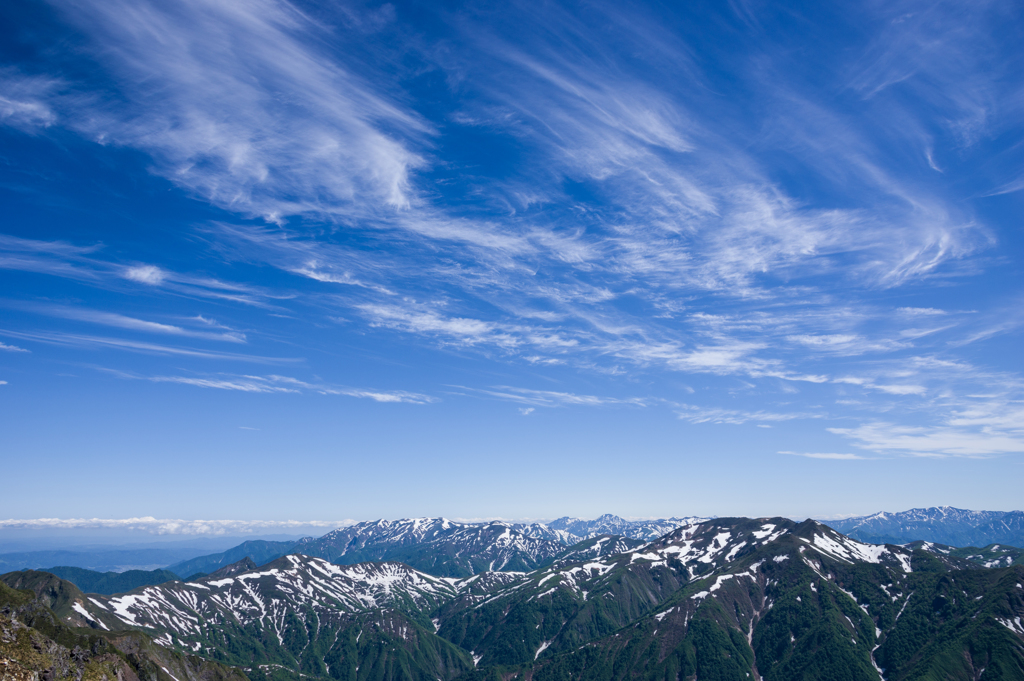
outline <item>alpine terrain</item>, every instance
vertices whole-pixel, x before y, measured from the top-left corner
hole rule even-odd
[[[157,644],[145,633],[135,630],[108,631],[83,626],[91,622],[82,615],[87,597],[73,585],[47,573],[12,573],[13,578],[0,583],[0,677],[6,681],[222,681],[245,681],[245,676],[240,670]]]
[[[1024,547],[1024,512],[974,511],[945,506],[911,510],[895,513],[882,512],[867,516],[825,521],[829,526],[858,540],[873,543],[906,543],[920,540],[960,547],[974,546],[981,547],[996,544]]]
[[[617,536],[597,537],[544,567],[518,572],[478,569],[470,576],[454,576],[448,562],[434,572],[389,560],[339,566],[323,558],[293,553],[260,566],[247,559],[197,580],[142,587],[122,595],[77,597],[66,621],[106,632],[142,631],[173,651],[239,667],[252,679],[441,680],[533,681],[639,679],[767,679],[886,679],[1024,679],[1024,566],[986,568],[932,544],[907,546],[863,544],[813,520],[798,523],[782,518],[721,518],[679,527],[650,542],[628,549]],[[27,571],[5,574],[1,580],[16,588],[38,583],[67,584],[45,573]],[[443,548],[452,527],[419,528]],[[356,535],[338,536],[332,546],[349,546]],[[520,541],[510,527],[499,547]],[[498,568],[502,556],[496,547],[493,560]]]
[[[294,542],[250,541],[224,552],[191,559],[168,566],[167,570],[183,577],[209,573],[245,558],[261,564],[290,553],[319,557],[337,564],[353,564],[366,561],[398,561],[433,574],[445,576],[468,576],[483,571],[520,571],[536,569],[564,555],[580,542],[604,535],[613,535],[635,543],[649,541],[677,527],[708,519],[695,517],[640,521],[629,521],[607,513],[596,520],[561,518],[547,525],[499,522],[461,523],[442,518],[423,518],[369,521],[338,529],[318,538],[307,538]]]

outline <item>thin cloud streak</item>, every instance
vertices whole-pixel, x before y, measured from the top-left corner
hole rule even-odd
[[[291,364],[305,362],[303,358],[269,357],[193,349],[116,338],[62,333],[37,332],[33,333],[0,329],[0,335],[2,335],[49,344],[88,348],[109,348],[138,353],[190,357],[217,360],[239,361],[263,364]]]
[[[870,458],[850,453],[813,453],[785,451],[780,451],[777,453],[782,454],[796,456],[807,458],[829,460],[864,460]]]
[[[245,335],[231,330],[221,333],[214,333],[183,328],[179,326],[139,319],[116,313],[72,307],[9,303],[10,307],[22,309],[39,314],[123,329],[150,333],[194,338],[235,343],[246,343]]]
[[[776,423],[797,420],[824,418],[824,414],[820,414],[809,412],[796,412],[790,413],[770,412],[761,410],[755,411],[749,411],[726,409],[718,409],[686,404],[678,404],[678,418],[682,420],[697,424],[706,423],[740,425],[755,421]]]
[[[610,405],[644,407],[650,402],[641,398],[619,398],[585,395],[563,392],[538,390],[507,386],[496,386],[490,389],[479,389],[460,386],[452,386],[472,393],[484,395],[522,404],[532,405],[528,408],[519,410],[521,414],[527,415],[533,412],[535,407],[550,407],[583,406],[597,407]]]
[[[35,240],[0,234],[0,270],[14,270],[55,276],[106,289],[124,291],[124,281],[140,284],[156,291],[184,297],[231,302],[273,310],[274,306],[270,301],[291,299],[293,294],[272,292],[262,287],[219,280],[215,278],[185,274],[147,264],[126,265],[102,257],[103,245],[79,246],[62,241]]]
[[[299,394],[305,391],[328,395],[336,395],[367,399],[382,403],[396,403],[427,404],[439,401],[435,397],[413,392],[363,389],[307,382],[290,377],[275,375],[263,376],[241,375],[193,376],[138,376],[121,372],[112,372],[125,378],[141,379],[158,383],[174,383],[204,388],[255,393],[286,393]]]

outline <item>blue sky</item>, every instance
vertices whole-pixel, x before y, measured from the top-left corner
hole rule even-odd
[[[5,478],[17,480],[0,502],[4,518],[360,519],[411,516],[550,518],[562,515],[838,515],[942,504],[999,510],[1020,508],[1024,458],[1024,278],[1024,16],[1016,2],[684,3],[318,3],[275,0],[17,0],[0,8],[0,407]]]

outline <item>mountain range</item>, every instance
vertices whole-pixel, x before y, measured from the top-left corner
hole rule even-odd
[[[467,576],[483,571],[522,571],[535,569],[563,556],[569,548],[585,540],[605,535],[616,535],[624,541],[646,542],[678,527],[708,519],[695,517],[631,521],[607,514],[593,520],[564,517],[547,524],[535,523],[531,524],[502,522],[462,523],[442,518],[424,518],[368,521],[335,530],[319,538],[306,538],[293,542],[246,542],[225,552],[183,561],[168,566],[167,570],[184,577],[212,572],[247,557],[260,564],[290,553],[322,558],[336,564],[352,564],[368,561],[398,561],[433,574],[456,577]]]
[[[249,558],[191,582],[175,581],[118,595],[76,595],[61,614],[65,622],[107,632],[144,631],[169,649],[242,668],[252,681],[306,678],[352,681],[390,681],[394,679],[486,681],[574,681],[718,679],[785,681],[792,679],[1024,679],[1024,566],[986,568],[929,541],[910,546],[864,544],[815,521],[796,522],[781,518],[722,518],[679,527],[639,547],[625,548],[615,536],[593,537],[575,553],[528,572],[477,571],[469,576],[445,576],[392,561],[340,565],[310,555],[290,554],[259,567]],[[445,548],[460,530],[411,520],[398,535]],[[67,583],[48,573],[25,571],[2,576],[7,585],[46,595]],[[324,546],[348,547],[366,532],[337,536]],[[504,549],[527,535],[505,528]],[[367,550],[357,540],[353,553]]]
[[[402,534],[417,535],[411,528],[418,522],[422,532],[424,527],[447,523],[450,532],[458,532],[456,528],[483,527],[496,523],[459,523],[442,519],[366,522],[339,530],[337,534],[370,535],[357,538],[354,552],[338,545],[314,547],[323,537],[292,540],[269,538],[243,541],[231,548],[212,554],[188,543],[139,546],[81,547],[65,550],[28,551],[0,553],[0,572],[22,569],[48,569],[52,566],[73,566],[99,572],[150,571],[166,569],[185,579],[198,574],[207,574],[247,556],[259,564],[295,551],[323,557],[334,556],[337,563],[349,563],[364,559],[358,551],[375,552],[379,559],[402,559],[400,555],[389,556],[381,544],[402,545]],[[869,543],[907,543],[920,540],[957,547],[985,547],[993,544],[1024,547],[1024,516],[1022,512],[971,511],[946,507],[939,507],[892,513],[886,512],[853,518],[822,521],[843,533]],[[708,519],[700,517],[689,517],[634,521],[607,514],[593,520],[564,517],[545,523],[498,523],[528,538],[547,541],[567,548],[582,540],[604,534],[615,535],[642,541],[650,541],[680,526]],[[559,548],[534,545],[521,556],[507,555],[509,569],[537,564],[558,555]],[[451,574],[466,574],[491,561],[482,556],[470,558],[462,551]],[[391,531],[383,530],[381,524],[393,525]]]
[[[434,575],[464,577],[484,570],[519,571],[537,569],[557,560],[592,557],[628,550],[679,527],[706,519],[693,517],[631,522],[610,514],[592,520],[564,517],[546,524],[505,523],[501,522],[463,523],[437,518],[369,521],[341,528],[322,537],[289,541],[249,540],[223,552],[181,560],[161,570],[104,573],[68,566],[50,567],[40,561],[16,566],[44,569],[70,581],[88,592],[111,594],[175,579],[195,579],[247,558],[259,566],[292,552],[317,557],[339,564],[352,564],[365,561],[398,561]],[[829,522],[833,525],[853,525],[855,538],[877,541],[883,540],[868,530],[885,520],[902,528],[903,536],[890,537],[891,542],[906,543],[923,533],[928,537],[943,536],[960,531],[972,519],[976,524],[996,517],[1020,515],[992,512],[934,508]],[[950,554],[990,566],[1021,563],[1024,551],[1008,544],[991,544],[980,548],[948,545],[934,540],[930,541]]]
[[[982,547],[993,544],[1005,544],[1024,548],[1024,511],[974,511],[944,506],[942,507],[920,508],[894,513],[882,512],[867,516],[825,521],[831,527],[858,540],[871,543],[907,543],[920,540],[958,547]]]

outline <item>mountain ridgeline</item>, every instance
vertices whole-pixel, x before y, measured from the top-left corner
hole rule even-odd
[[[908,546],[863,544],[813,520],[798,523],[782,518],[721,518],[677,527],[651,541],[608,535],[589,537],[536,569],[508,571],[513,556],[529,555],[538,546],[525,531],[499,523],[465,537],[466,526],[446,521],[407,521],[340,530],[317,547],[339,552],[322,558],[295,552],[260,566],[248,558],[190,582],[174,581],[117,595],[85,595],[50,574],[27,571],[3,575],[3,583],[42,594],[61,592],[63,621],[110,635],[141,631],[171,651],[241,668],[253,681],[309,679],[348,681],[584,681],[718,679],[731,681],[813,679],[908,681],[923,679],[1024,679],[1024,565],[1003,566],[1004,554],[992,554],[1000,567],[986,567],[950,547],[924,542]],[[387,542],[416,560],[429,561],[425,545],[447,557],[421,569],[370,553]],[[457,538],[476,548],[470,557],[449,550]],[[337,565],[344,557],[378,560]],[[455,565],[473,573],[457,576]]]
[[[130,570],[122,572],[99,572],[76,567],[59,566],[45,569],[46,571],[74,584],[83,591],[89,593],[109,594],[124,593],[139,587],[158,584],[173,580],[180,579],[179,575],[169,570],[154,570],[150,571]]]
[[[187,578],[193,575],[210,573],[247,557],[260,565],[293,552],[320,558],[336,564],[354,564],[369,561],[397,561],[429,573],[442,576],[463,577],[486,571],[528,571],[547,565],[571,551],[576,544],[605,535],[614,535],[636,544],[649,541],[678,527],[708,519],[696,517],[640,521],[628,521],[610,514],[594,520],[561,518],[546,525],[498,522],[480,523],[461,523],[442,518],[425,518],[369,521],[338,529],[318,538],[305,538],[295,542],[250,541],[222,553],[192,559],[168,566],[167,570]]]
[[[169,566],[167,570],[186,578],[199,574],[207,574],[247,557],[260,565],[293,552],[324,559],[335,564],[354,564],[367,561],[396,561],[438,576],[465,577],[484,571],[530,571],[567,557],[589,540],[602,536],[617,536],[621,542],[647,543],[683,526],[710,520],[701,516],[639,521],[629,521],[608,513],[594,520],[563,517],[546,524],[493,522],[485,523],[460,523],[441,518],[427,518],[369,521],[338,529],[318,538],[306,538],[293,542],[250,541],[222,553],[196,558]],[[1024,547],[1024,512],[963,511],[950,506],[860,517],[827,522],[833,529],[866,543],[887,543],[902,544],[922,540],[947,546],[982,565],[992,561],[995,549],[1004,565],[1014,564],[1020,555],[1014,547]]]
[[[994,544],[1024,547],[1024,511],[973,511],[946,506],[914,509],[898,513],[880,512],[873,515],[826,521],[829,526],[853,538],[870,543],[891,543],[902,544],[921,540],[956,547],[984,547]]]

